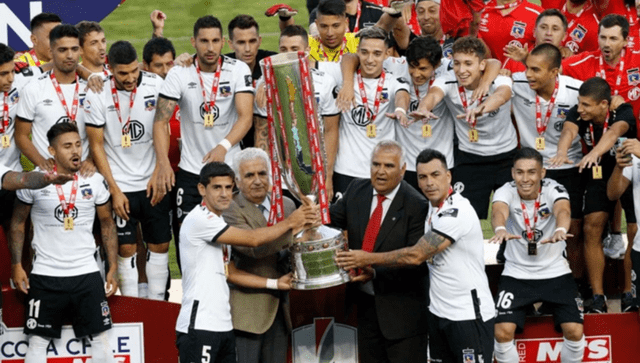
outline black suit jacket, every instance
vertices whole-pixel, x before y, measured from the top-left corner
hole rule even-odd
[[[380,328],[386,339],[400,339],[427,333],[428,271],[426,263],[419,266],[406,268],[375,268],[376,276],[373,282],[377,315]],[[403,181],[382,222],[373,252],[387,252],[416,244],[419,239],[424,233],[424,226],[428,208],[427,200],[407,183]],[[363,239],[370,215],[373,196],[373,188],[369,179],[356,179],[350,184],[342,198],[330,207],[332,225],[347,231],[350,249],[361,249]],[[350,286],[349,290],[357,289],[357,286]],[[354,291],[348,291],[348,295]]]

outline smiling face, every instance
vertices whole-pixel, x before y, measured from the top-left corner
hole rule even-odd
[[[418,64],[409,63],[408,67],[409,71],[413,84],[417,86],[421,86],[427,82],[434,75],[435,69],[427,59],[423,58],[418,61]]]
[[[475,53],[466,53],[458,52],[453,54],[453,69],[459,84],[464,87],[470,89],[475,89],[479,83],[485,67],[485,60],[481,60]]]
[[[387,47],[384,40],[380,39],[368,38],[361,41],[358,47],[357,55],[360,62],[360,69],[363,77],[368,78],[375,78],[381,73],[384,61],[387,55]]]
[[[321,42],[324,46],[332,49],[340,46],[348,29],[348,18],[345,16],[317,14],[318,15],[315,21]]]
[[[440,30],[441,26],[439,15],[440,5],[439,5],[433,1],[422,1],[417,3],[415,7],[416,14],[416,18],[422,31],[423,35],[434,35]]]
[[[546,172],[541,163],[534,159],[518,159],[515,163],[512,169],[512,176],[515,182],[518,193],[522,199],[531,200],[536,199],[541,185],[541,181],[545,176]]]
[[[578,106],[577,110],[580,116],[581,120],[586,121],[592,121],[595,123],[600,123],[597,121],[602,120],[603,124],[607,111],[609,107],[609,102],[605,100],[599,102],[590,96],[582,96],[578,95]]]

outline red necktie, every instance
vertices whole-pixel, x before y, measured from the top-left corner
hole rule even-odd
[[[363,240],[362,249],[363,251],[372,252],[380,229],[382,218],[383,211],[383,207],[382,203],[387,198],[383,195],[377,193],[378,202],[376,207],[368,222]]]

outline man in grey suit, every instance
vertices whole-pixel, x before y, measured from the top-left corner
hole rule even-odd
[[[291,326],[287,293],[275,290],[242,288],[238,286],[231,286],[230,300],[234,331],[236,335],[237,356],[239,363],[278,363],[286,361],[288,338]],[[235,195],[231,207],[223,212],[223,217],[228,224],[239,228],[250,229],[266,227],[271,204],[267,196],[270,189],[269,158],[264,150],[257,148],[247,148],[238,153],[234,159],[236,182],[239,192]],[[233,246],[233,260],[237,268],[254,274],[272,279],[276,279],[289,271],[288,256],[284,250],[292,241],[292,233],[290,232],[272,242],[257,248]],[[286,217],[296,209],[292,199],[284,197],[284,208]]]

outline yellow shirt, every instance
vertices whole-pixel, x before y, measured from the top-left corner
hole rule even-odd
[[[37,64],[32,55],[33,50],[28,51],[30,52],[26,52],[21,55],[16,59],[19,61],[28,63],[29,66],[38,66],[46,64],[47,62],[40,59],[38,59],[40,63],[41,64]]]
[[[356,53],[359,42],[359,38],[353,33],[345,33],[346,44],[343,42],[339,47],[332,49],[323,46],[318,38],[316,38],[309,36],[309,44],[310,48],[309,59],[317,61],[322,61],[339,62],[341,58],[341,54],[352,53]]]

